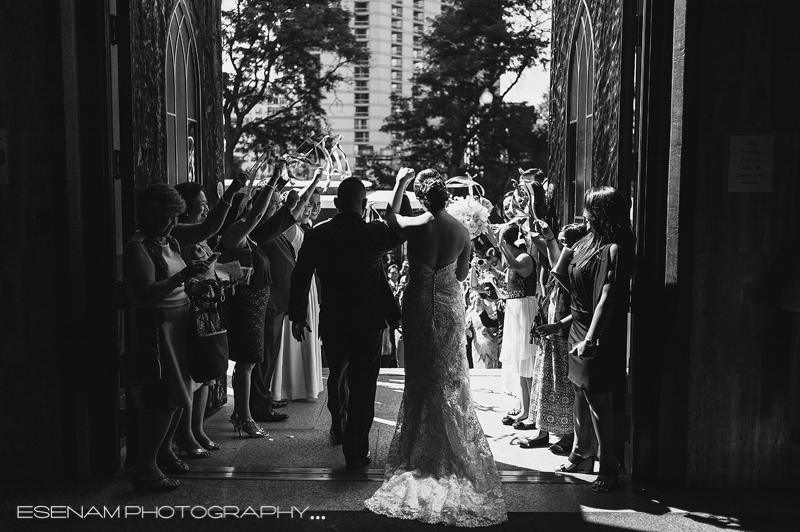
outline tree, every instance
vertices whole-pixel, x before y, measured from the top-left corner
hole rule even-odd
[[[494,200],[505,185],[510,171],[532,159],[531,149],[541,145],[542,129],[536,129],[537,115],[535,108],[526,105],[506,103],[503,99],[529,67],[547,62],[544,53],[548,45],[546,11],[541,0],[451,0],[443,8],[441,15],[433,21],[430,32],[424,35],[425,65],[414,77],[414,94],[410,97],[392,96],[393,112],[381,130],[394,134],[393,148],[402,153],[403,164],[438,168],[450,175],[483,172],[482,183]],[[503,91],[499,90],[500,77],[508,72],[513,76],[511,84]],[[492,95],[491,102],[480,104],[485,90]]]
[[[349,26],[350,13],[342,7],[339,0],[227,0],[222,11],[224,69],[226,73],[224,99],[225,169],[230,173],[235,168],[234,151],[242,140],[247,141],[247,148],[263,151],[270,140],[284,147],[302,139],[322,126],[325,114],[321,106],[323,94],[344,79],[342,67],[347,64],[367,60],[368,54],[358,46]],[[268,114],[252,117],[252,110],[263,101],[278,104],[269,108]]]

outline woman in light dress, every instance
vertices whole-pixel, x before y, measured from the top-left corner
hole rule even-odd
[[[465,345],[465,316],[461,283],[468,275],[471,246],[468,230],[444,209],[449,195],[442,177],[434,170],[420,171],[414,191],[428,212],[416,217],[397,216],[406,186],[414,177],[413,169],[403,168],[398,172],[392,205],[386,216],[389,226],[407,237],[410,268],[408,285],[405,290],[403,309],[405,352],[405,385],[396,428],[387,457],[383,484],[364,505],[373,512],[391,517],[460,526],[486,526],[506,522],[507,515],[499,476],[493,456],[476,414],[471,392]]]
[[[316,399],[323,389],[322,366],[322,352],[319,336],[315,334],[307,334],[302,342],[294,341],[291,332],[291,323],[287,318],[284,322],[284,327],[281,347],[272,381],[271,388],[273,396],[283,401],[303,399]],[[315,191],[297,223],[288,229],[284,234],[293,246],[296,256],[303,242],[305,228],[310,224],[313,211],[319,214],[320,193]],[[308,323],[312,331],[318,331],[319,319],[319,300],[316,282],[312,282],[309,294]]]

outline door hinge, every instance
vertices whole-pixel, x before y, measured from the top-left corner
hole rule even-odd
[[[117,310],[128,310],[130,306],[125,287],[124,283],[121,281],[117,281],[115,287],[115,294],[116,306]]]
[[[117,15],[111,14],[109,17],[109,43],[111,46],[115,46],[118,44],[117,31]]]
[[[120,165],[120,150],[115,148],[112,152],[112,172],[114,180],[121,180]]]

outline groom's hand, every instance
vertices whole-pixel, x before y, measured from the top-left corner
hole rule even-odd
[[[296,341],[300,342],[304,341],[305,337],[305,330],[312,331],[306,320],[305,319],[296,322],[292,322],[292,334]]]

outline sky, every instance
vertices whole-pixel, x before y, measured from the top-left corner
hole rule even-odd
[[[524,71],[523,76],[506,97],[505,101],[512,103],[527,103],[531,105],[539,105],[543,100],[544,93],[549,89],[549,69],[539,66]],[[513,79],[513,76],[505,75],[501,79],[501,90],[505,90]]]

